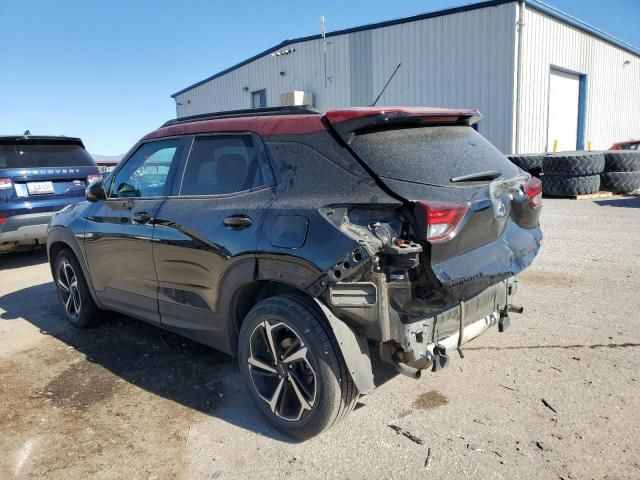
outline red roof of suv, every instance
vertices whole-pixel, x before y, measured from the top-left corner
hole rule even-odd
[[[323,112],[315,112],[301,109],[299,114],[292,110],[267,109],[263,111],[238,111],[237,116],[232,112],[221,113],[217,119],[213,113],[210,117],[205,116],[187,117],[168,122],[162,127],[146,135],[143,139],[150,139],[181,135],[218,132],[250,131],[267,136],[271,135],[304,134],[319,132],[326,128],[323,122],[324,117],[333,125],[354,120],[363,120],[366,116],[378,119],[406,117],[420,117],[425,123],[456,122],[474,123],[480,117],[480,113],[473,109],[450,109],[426,107],[354,107]]]

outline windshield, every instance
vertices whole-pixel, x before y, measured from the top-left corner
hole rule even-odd
[[[88,152],[79,145],[75,144],[51,143],[19,143],[15,144],[0,144],[0,168],[34,168],[38,167],[42,168],[57,167],[80,166],[95,166],[95,162]]]
[[[500,172],[504,178],[511,178],[519,173],[518,169],[498,150],[489,142],[472,128],[467,126],[428,126],[426,127],[398,128],[369,131],[356,135],[350,145],[354,150],[379,176],[393,179],[441,186],[451,184],[451,178],[491,171]]]

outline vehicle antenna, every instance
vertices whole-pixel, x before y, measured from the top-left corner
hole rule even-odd
[[[392,80],[399,69],[403,63],[399,63],[393,72],[375,100],[371,105],[371,106],[375,106],[382,95],[391,81]]]

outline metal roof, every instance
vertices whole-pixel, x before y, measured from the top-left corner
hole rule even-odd
[[[490,0],[437,11],[385,21],[360,26],[326,33],[326,37],[332,37],[356,32],[412,22],[437,17],[512,3],[520,0]],[[578,29],[591,34],[613,45],[623,49],[635,55],[640,57],[640,50],[627,43],[620,40],[565,13],[537,0],[522,0],[525,5],[541,12]],[[292,44],[313,40],[320,39],[321,34],[314,35],[285,40],[279,44],[215,74],[191,85],[171,95],[173,98],[194,88],[233,71],[262,57],[282,49]]]

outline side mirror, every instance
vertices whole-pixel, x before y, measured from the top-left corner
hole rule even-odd
[[[85,191],[86,195],[86,199],[90,202],[95,202],[106,199],[106,193],[104,189],[103,181],[100,179],[96,179],[89,184]]]

